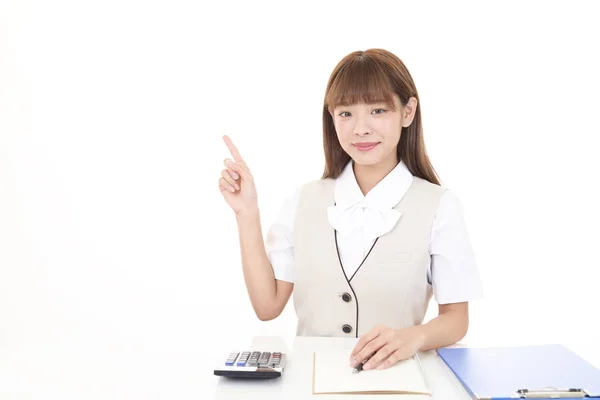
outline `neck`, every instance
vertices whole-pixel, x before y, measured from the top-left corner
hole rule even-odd
[[[386,160],[374,165],[361,165],[353,162],[353,170],[358,184],[364,196],[395,168],[398,163],[397,155],[395,154]]]

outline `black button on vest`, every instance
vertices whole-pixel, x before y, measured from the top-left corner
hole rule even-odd
[[[348,293],[343,293],[342,297],[343,301],[348,302],[350,302],[352,298],[350,294]]]
[[[344,325],[343,325],[342,329],[344,333],[348,333],[347,334],[352,332],[352,327],[350,325],[346,324]]]

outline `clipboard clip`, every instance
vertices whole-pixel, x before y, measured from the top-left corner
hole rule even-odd
[[[584,398],[589,397],[589,393],[583,389],[560,389],[550,387],[542,389],[537,390],[521,389],[517,390],[518,398],[525,399],[548,398],[554,399],[573,398]]]

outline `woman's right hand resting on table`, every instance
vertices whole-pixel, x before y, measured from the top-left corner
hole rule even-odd
[[[221,176],[219,180],[219,189],[225,200],[235,213],[238,226],[243,271],[246,285],[253,308],[258,318],[264,321],[273,319],[279,316],[287,303],[293,290],[293,283],[282,281],[275,279],[274,273],[266,252],[261,227],[256,188],[252,174],[236,147],[228,136],[223,137],[233,159],[224,160],[225,169],[221,171]]]

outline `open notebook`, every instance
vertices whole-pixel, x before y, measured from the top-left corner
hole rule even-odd
[[[426,382],[418,356],[397,363],[389,368],[381,370],[366,370],[353,375],[349,360],[352,349],[331,349],[314,353],[313,380],[313,394],[415,394],[431,396],[431,392]]]

